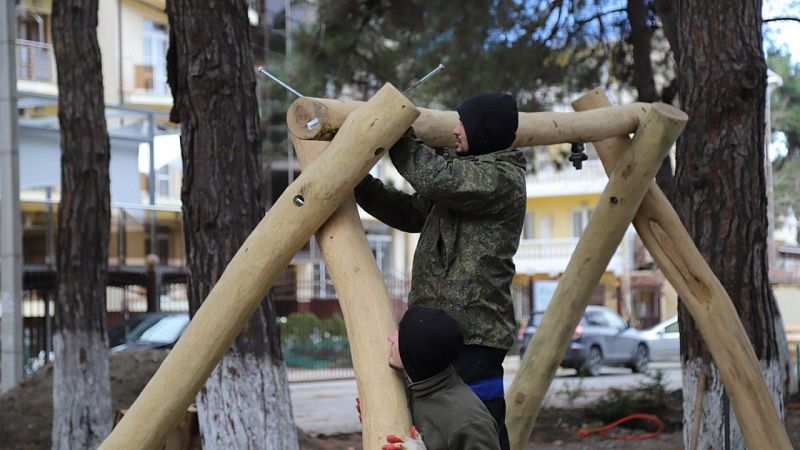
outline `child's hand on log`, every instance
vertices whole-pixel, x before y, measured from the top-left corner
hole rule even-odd
[[[415,426],[410,426],[410,435],[403,438],[395,435],[388,435],[386,439],[388,443],[382,447],[382,450],[426,450],[426,447],[421,437],[421,434],[417,431]]]

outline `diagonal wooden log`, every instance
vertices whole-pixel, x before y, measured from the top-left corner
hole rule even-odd
[[[747,447],[751,449],[792,449],[791,445],[760,369],[759,362],[744,328],[729,296],[695,245],[676,212],[658,186],[653,181],[633,222],[638,234],[669,282],[674,287],[696,323],[718,368],[727,393],[740,424]],[[617,136],[593,144],[608,173],[629,145],[628,136]],[[573,107],[580,111],[596,108],[605,108],[612,105],[602,89],[595,89],[575,101]]]
[[[644,103],[636,103],[625,106],[614,106],[595,111],[579,112],[552,112],[520,113],[517,135],[514,145],[518,147],[573,142],[588,142],[634,132],[640,122],[645,116],[651,105]],[[301,139],[308,140],[331,140],[349,113],[357,108],[362,102],[306,97],[295,99],[287,113],[287,124],[292,134]],[[455,140],[452,131],[458,120],[458,112],[419,108],[420,116],[413,126],[415,133],[426,145],[436,148],[454,146]]]
[[[669,105],[656,103],[652,105],[644,121],[637,131],[629,150],[623,154],[610,176],[609,181],[569,262],[538,328],[520,363],[520,367],[507,396],[508,408],[506,420],[512,450],[521,450],[525,448],[545,395],[549,387],[594,289],[635,214],[664,157],[679,135],[688,119],[685,113]]]
[[[124,417],[100,447],[104,449],[155,449],[161,446],[168,432],[173,429],[207,378],[260,302],[294,255],[352,191],[389,146],[393,145],[418,116],[418,110],[398,91],[388,83],[368,102],[349,116],[326,152],[318,159],[288,187],[239,249],[173,349]]]
[[[397,326],[386,285],[368,243],[357,209],[353,195],[349,195],[334,213],[316,233],[316,238],[329,273],[334,283],[346,326],[360,401],[363,430],[362,443],[364,449],[379,449],[386,443],[386,436],[390,434],[405,435],[411,424],[403,377],[388,366],[389,344],[386,338]],[[328,142],[301,140],[291,136],[301,166],[304,170],[328,147]]]

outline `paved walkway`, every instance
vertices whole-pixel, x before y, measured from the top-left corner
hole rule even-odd
[[[329,435],[362,431],[355,409],[356,384],[354,379],[341,380],[292,383],[290,387],[295,421],[300,428],[311,435]],[[646,379],[643,375],[633,375],[628,369],[604,368],[601,376],[589,378],[578,378],[574,370],[560,369],[545,399],[545,406],[567,406],[565,391],[580,389],[585,393],[573,402],[572,406],[590,403],[604,394],[609,387],[634,387]],[[652,369],[661,369],[664,374],[664,383],[668,389],[678,389],[681,385],[680,364],[664,364],[651,364]],[[505,371],[504,384],[507,392],[517,371],[519,362],[519,357],[508,357],[504,363]]]

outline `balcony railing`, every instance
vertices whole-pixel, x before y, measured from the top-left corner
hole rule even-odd
[[[21,80],[42,82],[55,83],[56,79],[55,63],[52,45],[40,42],[18,39],[16,41],[16,52],[17,78]]]
[[[578,238],[558,238],[554,239],[521,239],[517,254],[513,258],[518,273],[534,274],[539,273],[558,273],[563,272],[567,265],[571,256],[574,252],[579,240]],[[608,270],[617,273],[623,272],[625,267],[624,248],[625,240],[616,250],[608,266]]]

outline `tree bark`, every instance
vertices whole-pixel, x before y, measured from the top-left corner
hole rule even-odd
[[[101,56],[96,34],[98,6],[97,0],[62,0],[52,4],[52,29],[59,89],[59,121],[61,136],[61,197],[58,213],[57,266],[58,274],[58,292],[55,311],[53,405],[52,448],[57,449],[96,448],[111,430],[112,416],[105,322],[108,245],[110,221],[110,188],[109,173],[110,147],[105,118]]]
[[[219,2],[176,0],[166,2],[170,25],[169,80],[175,101],[170,118],[181,123],[182,156],[184,171],[181,195],[189,282],[190,313],[194,315],[234,255],[264,214],[261,182],[259,113],[255,89],[246,1]],[[269,295],[260,304],[231,348],[210,376],[196,398],[203,446],[209,449],[254,448],[296,449],[298,444],[289,395],[288,380],[282,356],[274,306]]]
[[[765,187],[764,155],[766,67],[762,50],[761,1],[744,2],[699,0],[677,3],[679,56],[678,71],[680,102],[692,117],[678,145],[676,172],[676,209],[701,252],[730,295],[757,355],[779,414],[783,414],[781,375],[776,337],[780,316],[769,285],[766,248],[767,242],[767,203]],[[703,373],[706,379],[698,449],[723,448],[743,449],[745,445],[739,426],[730,406],[716,367],[710,359],[704,342],[687,310],[682,305],[679,309],[684,383],[684,423],[691,423],[698,376]],[[689,429],[684,429],[684,444],[689,444]]]

